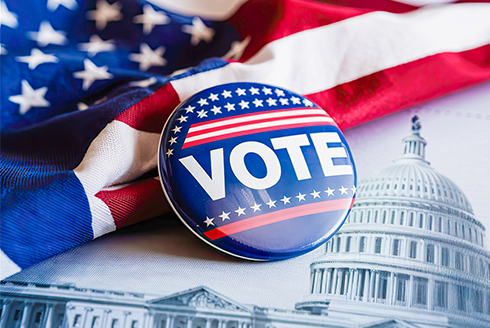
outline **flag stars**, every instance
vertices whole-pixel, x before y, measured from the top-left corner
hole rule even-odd
[[[213,101],[217,101],[219,100],[218,95],[219,94],[214,94],[212,92],[208,98]]]
[[[275,99],[269,98],[265,101],[267,102],[269,106],[277,106],[277,100]]]
[[[10,12],[7,7],[6,3],[3,0],[1,3],[1,8],[0,13],[1,11],[0,21],[0,25],[8,26],[9,27],[13,29],[17,28],[19,24],[17,18],[18,18],[17,14]]]
[[[242,215],[245,215],[245,209],[247,208],[242,208],[239,206],[237,210],[233,211],[236,212],[238,215],[238,217]]]
[[[187,122],[187,120],[188,116],[181,115],[179,118],[176,119],[179,120],[180,123]]]
[[[343,194],[347,194],[347,190],[349,190],[343,186],[341,186],[343,187],[338,190],[341,192],[341,196]]]
[[[317,198],[321,198],[320,193],[320,191],[313,190],[313,192],[309,194],[313,196],[313,199]]]
[[[206,220],[203,222],[206,223],[206,227],[213,226],[215,226],[214,222],[213,224],[214,218],[210,218],[207,216],[206,215]]]
[[[191,112],[192,114],[195,107],[190,105],[185,108],[183,108],[186,112],[186,114]]]
[[[30,56],[21,56],[15,57],[15,60],[19,62],[23,62],[28,64],[29,69],[33,70],[34,69],[39,65],[45,63],[56,63],[60,60],[59,59],[53,55],[48,54],[44,54],[43,52],[38,49],[32,48]]]
[[[232,96],[231,91],[224,90],[221,94],[225,99],[227,98],[231,98]]]
[[[289,103],[288,99],[284,98],[280,98],[279,100],[282,106],[283,105],[289,105]]]
[[[53,12],[61,5],[70,10],[74,11],[78,6],[77,2],[74,0],[48,0],[47,5],[47,9]]]
[[[305,197],[306,195],[307,194],[302,194],[299,192],[297,196],[294,197],[298,198],[298,201],[306,201]]]
[[[246,95],[246,91],[245,89],[237,88],[236,91],[237,95],[240,96],[244,96]]]
[[[284,205],[288,203],[290,203],[290,201],[291,197],[286,197],[284,194],[284,197],[279,201],[282,201]]]
[[[240,60],[246,47],[247,47],[251,39],[251,36],[247,36],[244,40],[240,41],[235,41],[231,43],[230,49],[222,58],[226,60],[227,59]]]
[[[222,113],[221,111],[221,107],[213,106],[214,107],[210,110],[215,114],[213,115],[217,115],[218,113]]]
[[[101,80],[112,79],[113,77],[112,73],[108,73],[108,66],[97,67],[93,62],[88,59],[84,59],[84,70],[73,73],[74,78],[83,79],[83,90],[89,89],[92,84],[97,80]]]
[[[260,211],[261,211],[260,206],[263,204],[260,204],[254,203],[254,205],[250,207],[255,211],[253,212]]]
[[[272,89],[268,88],[264,86],[262,89],[262,91],[264,94],[265,95],[272,95]]]
[[[161,46],[154,50],[153,51],[147,43],[141,43],[140,46],[140,53],[133,53],[129,55],[129,60],[139,63],[139,70],[144,71],[148,70],[151,66],[164,66],[167,64],[167,60],[163,56],[165,50],[165,46]]]
[[[48,87],[42,87],[35,90],[32,88],[27,80],[22,80],[21,85],[21,94],[17,95],[10,96],[9,100],[20,105],[19,110],[19,114],[23,115],[33,107],[47,107],[51,104],[44,98],[47,91],[48,91]]]
[[[143,6],[143,14],[135,16],[134,15],[133,22],[137,24],[143,24],[143,33],[148,36],[156,25],[164,25],[170,23],[170,18],[162,11],[155,11],[151,5],[147,4]]]
[[[115,44],[113,40],[103,40],[97,35],[92,35],[89,39],[89,43],[81,43],[77,45],[78,49],[81,51],[86,51],[90,57],[94,57],[97,53],[102,52],[111,52],[115,50],[116,48]]]
[[[310,101],[306,99],[303,99],[303,101],[304,105],[308,107],[312,107],[313,105],[314,104]]]
[[[168,158],[172,155],[173,155],[173,149],[168,149],[166,153],[166,154]]]
[[[96,26],[98,30],[102,30],[106,27],[109,22],[122,20],[123,16],[121,12],[122,5],[118,2],[114,2],[113,4],[109,4],[107,1],[99,0],[96,3],[96,9],[86,13],[86,19],[95,21]]]
[[[172,145],[178,142],[176,141],[178,137],[171,137],[168,142],[171,144],[169,145]]]
[[[60,45],[64,45],[68,43],[68,39],[66,37],[66,33],[63,31],[58,31],[54,30],[50,23],[46,20],[41,22],[40,27],[38,32],[27,32],[27,36],[29,39],[37,42],[38,46],[45,47],[50,44]]]
[[[351,189],[353,193],[354,194],[355,194],[357,189],[356,186],[352,186],[354,187],[352,188]]]
[[[255,99],[253,102],[256,108],[257,107],[263,107],[263,100]]]
[[[207,117],[207,113],[209,113],[203,109],[197,112],[199,118],[202,118]]]
[[[179,132],[181,132],[182,127],[176,125],[173,129],[170,130],[175,134]]]
[[[283,91],[284,90],[277,89],[273,91],[277,94],[278,97],[284,97],[285,95]]]
[[[324,191],[326,192],[328,196],[334,196],[334,193],[335,189],[331,189],[329,186],[327,190]]]
[[[222,214],[219,215],[220,218],[222,218],[222,221],[229,220],[230,220],[229,215],[232,212],[226,212],[222,211]]]
[[[228,112],[229,111],[235,110],[235,104],[232,104],[228,102],[224,107],[227,108]]]
[[[278,201],[273,200],[275,201],[269,200],[269,202],[265,203],[270,207],[268,208],[276,207],[275,203]]]
[[[252,96],[253,95],[259,95],[259,89],[257,88],[251,87],[249,90]]]
[[[215,33],[214,29],[207,27],[202,21],[199,17],[194,17],[192,20],[192,25],[183,25],[181,30],[185,33],[191,34],[191,45],[195,46],[195,45],[199,44],[203,40],[208,43],[212,41]]]
[[[240,100],[242,101],[238,104],[240,105],[242,110],[246,108],[249,108],[249,102],[247,102],[243,100]]]
[[[203,98],[201,98],[198,102],[200,106],[208,105],[209,104],[207,100]]]
[[[293,96],[289,99],[293,102],[292,103],[296,105],[301,104],[301,102],[300,98]]]

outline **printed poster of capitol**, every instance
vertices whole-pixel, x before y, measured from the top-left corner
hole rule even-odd
[[[490,255],[486,230],[490,225],[489,206],[490,180],[488,172],[490,129],[490,83],[481,86],[413,108],[345,132],[355,158],[360,179],[353,208],[341,229],[323,246],[308,254],[291,260],[261,263],[231,259],[225,255],[214,252],[178,224],[161,228],[158,224],[148,223],[104,237],[36,265],[0,282],[1,315],[0,328],[279,328],[312,327],[490,327]]]

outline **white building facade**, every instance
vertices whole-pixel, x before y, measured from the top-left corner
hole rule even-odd
[[[399,318],[421,326],[434,327],[490,327],[490,254],[484,247],[484,226],[475,218],[470,204],[463,192],[450,180],[433,169],[425,159],[426,141],[420,135],[420,124],[415,116],[411,133],[403,140],[405,149],[402,157],[389,166],[359,183],[355,203],[349,216],[341,229],[325,246],[323,255],[311,264],[310,290],[303,302],[297,304],[296,309],[313,309],[330,313],[344,313],[355,316],[370,316],[382,318]]]

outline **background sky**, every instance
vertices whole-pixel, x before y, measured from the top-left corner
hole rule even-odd
[[[289,260],[277,262],[252,262],[232,258],[206,245],[195,237],[172,216],[161,219],[155,219],[111,234],[33,266],[7,279],[28,282],[61,284],[72,283],[79,287],[153,294],[163,296],[204,285],[241,303],[286,309],[294,309],[294,305],[308,292],[309,264],[320,255],[320,250]],[[477,219],[490,229],[490,98],[490,82],[450,95],[349,130],[345,134],[355,158],[358,174],[360,180],[390,164],[403,153],[402,138],[410,132],[412,115],[418,115],[422,125],[421,135],[427,140],[426,158],[437,171],[447,176],[461,188],[471,202]],[[490,234],[486,233],[486,248],[490,244]]]

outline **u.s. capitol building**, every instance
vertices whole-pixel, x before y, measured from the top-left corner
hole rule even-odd
[[[232,328],[385,327],[425,328],[432,327],[490,327],[490,254],[484,248],[484,226],[475,218],[470,203],[460,189],[450,180],[433,169],[425,159],[426,141],[421,137],[419,120],[414,117],[411,133],[404,139],[405,153],[393,164],[361,182],[358,187],[356,202],[343,227],[322,249],[322,254],[311,265],[310,290],[294,309],[286,310],[260,307],[239,303],[204,286],[194,288],[170,295],[152,295],[84,288],[78,288],[74,285],[49,285],[15,281],[0,282],[1,315],[0,328]]]
[[[349,216],[340,231],[326,244],[323,255],[311,264],[310,293],[295,308],[322,311],[347,313],[352,316],[367,316],[399,318],[422,326],[435,327],[455,327],[490,326],[490,257],[484,246],[484,227],[475,217],[469,201],[460,189],[448,178],[434,170],[425,159],[426,142],[420,134],[420,125],[418,118],[414,116],[411,133],[403,139],[404,154],[391,165],[376,173],[359,183],[356,201]]]

